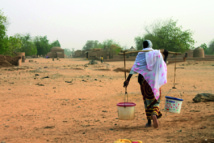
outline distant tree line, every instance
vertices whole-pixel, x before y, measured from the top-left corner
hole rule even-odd
[[[8,17],[4,16],[3,12],[0,11],[0,54],[4,55],[8,55],[12,56],[16,55],[17,52],[25,52],[26,57],[27,56],[36,55],[45,55],[49,52],[51,48],[56,46],[60,48],[60,44],[58,40],[54,41],[51,44],[47,38],[47,36],[37,36],[33,38],[32,38],[30,34],[27,34],[23,35],[17,34],[13,36],[8,36],[6,33],[7,30],[6,27],[8,23],[7,22],[7,18]]]
[[[113,40],[109,39],[111,40],[106,40],[101,43],[99,41],[95,40],[88,40],[85,45],[84,45],[82,49],[84,50],[99,49],[111,50],[116,54],[118,54],[123,48],[122,46]]]
[[[193,33],[189,30],[183,30],[181,26],[177,26],[177,21],[170,19],[162,22],[158,22],[145,28],[146,34],[134,38],[136,47],[137,50],[141,50],[143,41],[148,39],[152,41],[154,49],[166,49],[170,51],[180,52],[184,52],[190,49],[194,49],[193,46],[196,43],[192,37]],[[17,52],[25,52],[26,56],[37,55],[45,55],[49,52],[52,47],[59,46],[60,48],[60,44],[58,40],[54,41],[50,43],[47,36],[39,36],[33,37],[29,34],[22,35],[18,34],[13,36],[9,36],[6,34],[8,22],[6,17],[0,9],[0,54],[13,56]],[[82,49],[85,50],[96,49],[100,49],[111,50],[116,54],[120,52],[124,48],[118,43],[113,40],[105,40],[104,42],[100,42],[96,40],[88,40]],[[214,55],[214,38],[208,46],[204,43],[200,45],[204,50],[206,54]],[[70,50],[71,49],[65,49],[65,55],[69,56],[74,53],[74,49]]]

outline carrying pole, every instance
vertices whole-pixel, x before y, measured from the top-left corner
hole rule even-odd
[[[174,72],[174,84],[173,89],[176,89],[175,84],[176,72],[176,63],[177,59],[176,61],[177,54],[175,54],[175,59],[174,63],[175,61]]]
[[[124,55],[124,71],[125,81],[126,79],[126,58],[125,51],[123,55]],[[128,101],[128,96],[127,91],[127,87],[125,87],[125,91],[124,102],[124,104],[126,100],[125,99],[127,94],[127,103]]]

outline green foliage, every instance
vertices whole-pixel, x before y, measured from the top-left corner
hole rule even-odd
[[[43,36],[36,36],[34,39],[34,43],[37,49],[37,55],[43,55],[43,56],[47,54],[50,50],[50,46],[49,41],[47,38],[47,36],[41,37]]]
[[[210,42],[208,50],[208,54],[214,55],[214,39]]]
[[[50,44],[51,49],[53,47],[61,47],[60,42],[57,40],[56,40]]]
[[[200,47],[204,49],[205,54],[209,54],[209,50],[206,44],[204,43],[205,44],[201,44]]]
[[[84,44],[83,50],[98,49],[104,49],[110,51],[111,51],[116,54],[118,54],[121,50],[122,49],[120,45],[114,41],[110,39],[111,40],[106,40],[102,42],[104,43],[99,43],[99,41],[95,40],[96,41],[90,40],[88,40],[85,45]]]
[[[9,55],[13,56],[14,54],[15,56],[16,52],[25,52],[26,57],[27,56],[36,55],[36,54],[41,55],[45,55],[49,52],[52,47],[60,47],[60,44],[58,40],[55,41],[50,44],[49,43],[49,39],[48,41],[47,36],[41,37],[43,36],[38,36],[34,38],[34,40],[33,41],[30,35],[30,34],[23,35],[17,34],[13,36],[8,37],[6,34],[7,16],[6,18],[1,10],[0,11],[0,54]],[[38,50],[38,54],[37,52]]]
[[[92,49],[103,48],[101,43],[100,43],[96,40],[92,41],[94,40],[88,40],[85,45],[84,44],[83,50],[88,50]]]
[[[22,42],[21,47],[20,51],[22,52],[25,52],[25,55],[28,56],[36,55],[37,54],[37,50],[36,46],[32,40],[31,36],[29,35],[31,34],[27,34],[22,36],[17,34],[17,36],[20,40],[21,38],[21,44]]]
[[[7,39],[7,52],[6,50],[5,55],[15,56],[17,52],[21,52],[21,50],[22,42],[20,38],[15,35],[16,36],[11,36],[8,38]]]
[[[0,9],[0,54],[5,54],[6,53],[8,49],[7,50],[8,39],[6,35],[6,31],[7,17],[5,16],[4,15],[2,11]]]
[[[141,50],[143,49],[143,41],[144,41],[143,37],[137,36],[139,37],[135,37],[135,39],[136,49]]]
[[[155,49],[166,49],[170,51],[179,52],[184,52],[188,50],[193,47],[195,41],[193,40],[192,36],[192,32],[189,30],[182,31],[182,27],[180,26],[179,28],[177,25],[177,21],[173,21],[172,19],[169,20],[162,23],[158,23],[154,25],[150,26],[151,30],[148,29],[150,28],[146,28],[147,34],[145,34],[142,38],[140,37],[136,37],[135,40],[136,46],[138,50],[141,50],[142,48],[142,41],[147,40],[147,39],[152,41],[154,50]]]

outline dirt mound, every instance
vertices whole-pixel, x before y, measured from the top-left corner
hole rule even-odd
[[[22,58],[19,56],[14,57],[8,56],[0,55],[0,67],[9,67],[14,65],[17,66],[19,65],[19,60]]]
[[[97,71],[112,71],[109,69],[94,69]]]
[[[5,60],[1,60],[3,61],[0,61],[0,67],[9,67],[14,66],[12,64]]]
[[[20,58],[21,60],[21,57],[19,56],[13,57],[9,56],[5,56],[6,60],[13,65],[18,66],[18,62]]]

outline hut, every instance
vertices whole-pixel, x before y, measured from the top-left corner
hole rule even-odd
[[[204,58],[204,49],[200,47],[199,47],[195,49],[194,49],[193,53],[193,57]]]
[[[74,57],[81,57],[82,55],[82,50],[76,50],[74,53]]]
[[[22,60],[21,60],[23,64],[25,61],[25,52],[20,52],[16,54],[18,55],[17,56],[21,57]]]
[[[62,49],[59,47],[53,47],[49,53],[47,55],[48,57],[53,58],[64,58],[65,57],[64,53],[64,49]]]
[[[194,57],[193,56],[193,50],[190,50],[185,53],[187,53],[187,57],[190,58]]]

